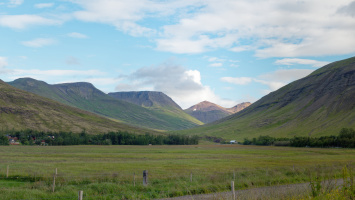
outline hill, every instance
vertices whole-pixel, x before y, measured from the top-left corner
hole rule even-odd
[[[276,137],[282,137],[305,136],[317,137],[331,134],[336,135],[342,127],[355,127],[355,57],[329,64],[315,71],[309,75],[299,80],[293,82],[265,96],[242,111],[214,123],[197,128],[184,131],[180,133],[189,134],[204,135],[229,139],[234,139],[241,140],[248,137],[249,138],[256,137],[260,135],[268,135]]]
[[[205,123],[210,123],[223,118],[240,111],[252,104],[248,102],[239,104],[231,108],[225,108],[213,103],[207,101],[203,101],[185,110],[185,112],[201,121]]]
[[[88,111],[129,124],[142,127],[160,130],[177,130],[189,128],[199,125],[198,120],[193,121],[185,118],[152,110],[124,101],[116,99],[104,93],[96,88],[90,83],[81,82],[50,85],[44,82],[29,78],[22,78],[8,83],[11,85],[20,89],[25,90],[56,101]]]
[[[130,92],[121,92],[109,93],[108,95],[114,98],[129,102],[160,113],[166,115],[177,118],[183,121],[187,120],[196,124],[200,125],[204,124],[202,122],[184,112],[179,105],[174,102],[170,97],[165,94],[161,92],[151,91],[134,91]]]
[[[153,132],[154,131],[139,128],[116,122],[106,118],[66,105],[57,102],[13,87],[0,80],[0,125],[3,130],[19,130],[30,129],[42,131],[63,131],[80,132],[84,130],[89,133],[95,134],[96,133],[102,133],[110,131],[119,131],[117,130],[139,133]]]

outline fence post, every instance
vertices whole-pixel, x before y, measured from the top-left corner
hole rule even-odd
[[[149,171],[145,170],[143,172],[143,185],[146,186],[148,185],[148,172]]]
[[[83,200],[83,191],[79,191],[78,196],[78,200]]]
[[[236,200],[235,190],[234,185],[234,181],[231,181],[231,188],[233,200]]]
[[[53,181],[52,192],[56,191],[55,190],[55,183],[56,175],[53,176]]]
[[[192,171],[190,174],[190,182],[192,182]]]
[[[6,178],[8,178],[9,172],[9,165],[7,165],[7,169]]]
[[[235,171],[233,171],[233,180],[235,180],[236,176]]]
[[[133,178],[133,184],[135,188],[135,182],[136,176],[135,178],[135,173],[134,171]]]

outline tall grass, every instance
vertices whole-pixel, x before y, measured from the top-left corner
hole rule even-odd
[[[317,176],[322,177],[322,181],[342,178],[344,174],[343,167],[355,158],[355,151],[350,149],[327,149],[271,147],[263,147],[231,145],[201,145],[199,146],[88,146],[50,147],[0,147],[0,195],[2,199],[32,199],[55,198],[70,198],[75,199],[79,190],[83,190],[85,199],[150,199],[219,192],[230,190],[230,181],[234,179],[236,190],[247,189],[268,186],[275,186],[288,184],[309,182],[311,173],[313,178]],[[142,174],[143,170],[148,170],[148,187],[143,186]],[[55,192],[52,192],[54,168],[58,168]],[[10,168],[9,178],[6,178],[6,170],[8,164]],[[347,167],[347,173],[354,168]],[[323,195],[322,192],[313,198]],[[189,176],[192,172],[192,182]]]

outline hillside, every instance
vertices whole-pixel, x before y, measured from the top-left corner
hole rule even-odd
[[[278,137],[309,136],[314,137],[333,134],[337,134],[342,127],[355,127],[355,57],[347,59],[329,64],[315,71],[311,74],[299,80],[293,82],[265,96],[242,111],[214,123],[197,128],[184,131],[180,133],[189,134],[206,135],[216,137],[241,140],[246,137],[250,138],[262,135],[268,135]]]
[[[248,102],[239,104],[231,108],[225,108],[213,103],[207,101],[203,101],[185,110],[185,112],[199,120],[205,123],[210,123],[228,116],[232,114],[236,113],[244,109],[250,105],[252,105]]]
[[[133,91],[131,92],[121,92],[109,93],[108,95],[114,98],[132,103],[165,115],[168,115],[172,117],[175,117],[183,121],[187,120],[196,124],[200,125],[204,124],[202,122],[184,112],[179,105],[174,102],[170,97],[165,94],[161,92],[149,91]]]
[[[129,124],[142,127],[160,130],[179,130],[193,127],[201,124],[195,118],[195,121],[181,117],[152,110],[124,101],[116,99],[104,93],[93,86],[92,84],[83,82],[75,83],[70,83],[50,85],[44,82],[29,78],[22,78],[8,83],[11,85],[20,89],[46,97],[62,103],[88,111]]]
[[[84,130],[87,132],[92,134],[118,130],[139,133],[153,132],[154,131],[134,127],[124,124],[116,122],[89,112],[65,105],[54,101],[13,87],[0,80],[0,125],[3,130],[19,130],[30,129],[42,131],[65,131],[80,132]]]

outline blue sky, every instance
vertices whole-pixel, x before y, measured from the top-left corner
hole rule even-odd
[[[334,61],[354,56],[355,50],[355,0],[310,0],[304,1],[274,0],[130,0],[1,0],[0,5],[0,80],[11,81],[21,77],[31,77],[52,84],[67,82],[90,82],[104,92],[152,90],[164,92],[171,97],[183,108],[187,108],[199,102],[207,100],[228,108],[247,100],[253,102],[288,83],[303,77],[320,67]]]

